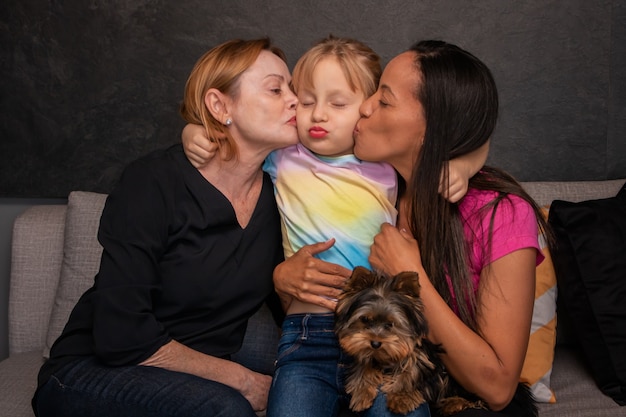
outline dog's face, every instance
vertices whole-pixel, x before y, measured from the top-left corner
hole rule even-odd
[[[336,311],[336,331],[341,346],[346,352],[360,361],[374,363],[382,367],[395,364],[412,354],[416,347],[421,345],[428,332],[427,325],[423,315],[423,305],[419,296],[419,284],[418,275],[413,272],[405,272],[392,277],[383,276],[357,266],[348,282],[344,292],[339,299]]]

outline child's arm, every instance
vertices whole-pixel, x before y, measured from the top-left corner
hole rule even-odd
[[[218,149],[218,145],[213,141],[208,138],[206,131],[202,125],[191,124],[187,124],[182,131],[182,141],[185,154],[195,168],[200,168],[206,165],[215,155]]]
[[[448,184],[444,184],[444,177],[442,173],[439,191],[442,196],[453,203],[457,202],[466,194],[468,189],[469,179],[475,175],[484,165],[487,159],[490,141],[487,141],[484,145],[472,152],[449,161],[448,174]]]

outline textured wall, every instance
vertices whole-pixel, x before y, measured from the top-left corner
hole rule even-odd
[[[177,142],[183,123],[177,113],[187,75],[198,57],[215,44],[234,37],[248,38],[268,35],[286,51],[292,67],[299,55],[315,41],[329,33],[359,38],[372,46],[386,61],[418,39],[437,38],[459,44],[484,60],[493,71],[500,90],[502,110],[489,161],[508,170],[522,180],[606,179],[626,176],[626,0],[528,0],[422,1],[364,0],[357,2],[329,0],[276,1],[136,0],[2,0],[0,16],[0,197],[64,197],[73,189],[108,192],[125,164],[148,151]]]

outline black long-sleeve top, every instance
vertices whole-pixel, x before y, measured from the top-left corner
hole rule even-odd
[[[248,225],[242,230],[230,202],[193,167],[185,156],[181,146],[177,145],[166,150],[153,153],[134,162],[126,168],[117,187],[108,197],[101,219],[98,238],[104,249],[99,270],[93,286],[79,299],[62,334],[52,347],[50,358],[40,371],[39,384],[44,383],[54,371],[76,357],[95,355],[104,363],[115,366],[140,363],[173,339],[193,349],[213,356],[226,357],[240,349],[248,319],[273,291],[272,270],[283,259],[279,216],[270,179],[265,173],[262,190],[256,207]]]

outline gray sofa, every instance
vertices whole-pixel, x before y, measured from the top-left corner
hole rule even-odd
[[[51,344],[60,333],[72,307],[82,292],[90,286],[98,267],[101,249],[95,237],[106,195],[84,192],[72,192],[67,205],[35,206],[28,209],[17,218],[14,225],[12,248],[12,263],[9,306],[9,357],[0,363],[0,417],[20,417],[33,416],[30,401],[36,385],[36,375]],[[540,416],[626,416],[626,407],[620,407],[598,389],[577,350],[559,321],[554,363],[550,384],[556,396],[556,404],[540,404]],[[259,371],[271,373],[274,355],[279,332],[267,308],[262,308],[251,320],[243,347],[234,359]],[[525,187],[540,205],[548,205],[555,199],[578,201],[615,196],[625,180],[610,180],[589,182],[542,182],[524,183]]]

